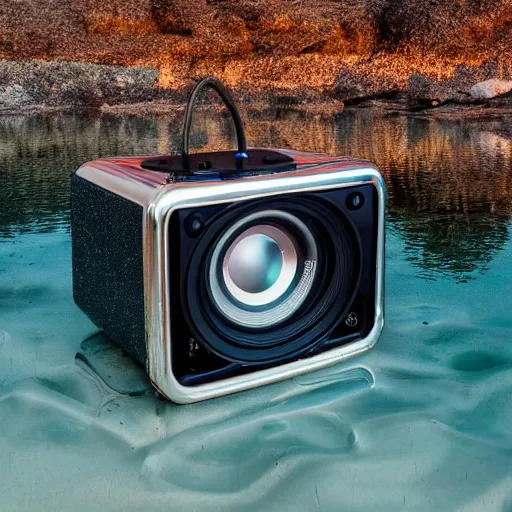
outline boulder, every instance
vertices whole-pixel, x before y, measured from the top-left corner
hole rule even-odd
[[[512,91],[512,80],[489,79],[485,81],[477,83],[471,87],[470,92],[471,97],[475,99],[491,99],[509,92]]]
[[[379,97],[396,91],[400,89],[400,84],[391,76],[375,72],[370,69],[363,64],[353,66],[341,65],[336,79],[334,85],[337,99],[344,101],[351,101]]]
[[[12,61],[0,60],[0,108],[11,108],[41,105],[97,106],[103,103],[130,103],[152,99],[159,93],[155,87],[158,79],[158,71],[154,68],[110,66],[79,62]]]
[[[34,103],[32,98],[27,92],[24,87],[18,84],[10,85],[6,87],[0,87],[0,110],[5,109],[13,109],[17,108],[21,106],[26,106]]]
[[[455,84],[447,80],[438,80],[432,77],[425,76],[414,72],[409,79],[408,86],[407,95],[410,106],[415,108],[422,107],[437,106],[450,101],[455,102],[465,102],[467,99],[467,95],[460,91]]]

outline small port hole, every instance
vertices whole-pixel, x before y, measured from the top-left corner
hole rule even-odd
[[[212,168],[212,165],[210,161],[207,161],[203,162],[199,162],[198,167],[199,170],[208,170]]]

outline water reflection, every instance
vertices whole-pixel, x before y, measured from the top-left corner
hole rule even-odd
[[[410,261],[420,267],[423,275],[432,278],[432,271],[453,275],[460,280],[471,279],[485,270],[495,251],[503,247],[508,238],[508,223],[512,210],[512,141],[492,131],[499,131],[501,123],[491,120],[439,121],[401,117],[387,118],[371,116],[371,122],[354,114],[339,119],[340,128],[349,126],[350,140],[341,138],[338,149],[376,161],[386,177],[390,194],[389,214],[392,225],[404,236]]]
[[[249,112],[245,112],[247,133],[251,145],[285,147],[367,158],[376,162],[384,173],[389,189],[390,226],[404,237],[409,260],[420,269],[420,274],[433,279],[437,273],[452,275],[458,280],[472,279],[485,270],[496,251],[503,247],[508,238],[507,226],[512,212],[512,139],[505,136],[505,120],[481,118],[461,121],[431,120],[394,115],[385,115],[366,110],[350,111],[335,115],[290,110]],[[181,112],[153,119],[136,117],[94,117],[73,114],[0,117],[0,158],[1,186],[0,237],[11,237],[21,231],[68,229],[68,175],[84,161],[103,156],[165,153],[179,148]],[[206,110],[198,113],[193,134],[195,146],[212,150],[230,147],[234,140],[229,118],[217,110]]]
[[[20,231],[44,231],[67,227],[69,204],[69,176],[82,162],[102,156],[117,154],[155,153],[157,147],[158,131],[154,121],[142,119],[119,119],[89,117],[81,115],[60,115],[50,116],[37,115],[33,116],[7,116],[0,118],[0,169],[1,177],[0,202],[3,206],[0,212],[0,236],[11,236]]]

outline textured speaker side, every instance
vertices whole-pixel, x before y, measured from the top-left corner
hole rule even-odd
[[[142,232],[143,210],[141,206],[114,194],[74,174],[71,180],[71,206],[73,285],[74,301],[98,327],[104,330],[108,336],[142,364],[146,365],[147,356],[145,338],[144,291]]]

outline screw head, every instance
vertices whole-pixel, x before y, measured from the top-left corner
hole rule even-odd
[[[356,314],[354,312],[350,312],[348,316],[345,321],[345,324],[349,327],[353,327],[357,326],[358,322],[358,318]]]
[[[364,202],[364,195],[360,192],[354,192],[350,194],[349,195],[346,200],[346,207],[350,210],[354,211],[359,209],[363,206]]]
[[[187,218],[185,225],[187,231],[190,236],[195,237],[199,235],[203,230],[205,226],[202,216],[199,214],[193,214]]]

